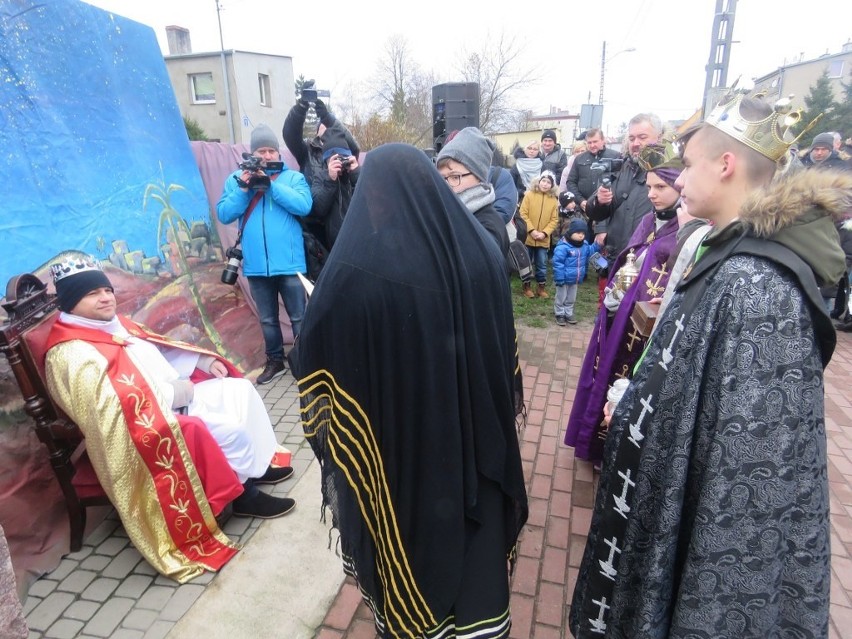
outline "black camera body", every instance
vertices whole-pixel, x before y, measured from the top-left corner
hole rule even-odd
[[[589,262],[597,274],[602,275],[606,273],[608,268],[608,260],[601,252],[596,252],[589,257]]]
[[[225,268],[222,273],[221,278],[222,283],[229,285],[235,284],[237,280],[239,267],[243,258],[243,253],[236,245],[227,249],[225,255],[228,261]]]
[[[315,103],[318,98],[318,92],[315,87],[315,81],[312,79],[303,82],[300,96],[301,100],[308,103]]]
[[[254,173],[263,170],[262,159],[259,157],[249,153],[244,152],[242,155],[243,161],[238,164],[240,169]]]
[[[622,158],[601,158],[590,165],[589,170],[595,184],[595,189],[602,187],[607,189],[611,189],[611,185],[616,179],[617,175],[623,167],[624,161]]]
[[[248,181],[244,180],[239,176],[235,176],[235,178],[241,188],[249,188],[258,191],[267,191],[271,184],[270,177],[263,172],[270,170],[279,170],[283,169],[283,162],[269,162],[263,163],[262,159],[252,154],[243,152],[243,161],[239,163],[239,168],[252,174]]]
[[[341,164],[341,170],[346,171],[350,170],[353,158],[350,156],[339,156]]]

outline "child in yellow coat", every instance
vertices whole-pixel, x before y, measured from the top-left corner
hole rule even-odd
[[[543,171],[539,177],[532,180],[521,205],[520,213],[528,228],[527,237],[525,241],[531,262],[534,266],[534,273],[538,288],[538,296],[544,298],[550,297],[545,290],[548,252],[551,242],[551,236],[558,224],[558,189],[555,176],[551,171]],[[524,283],[524,295],[529,298],[536,297],[529,283]]]

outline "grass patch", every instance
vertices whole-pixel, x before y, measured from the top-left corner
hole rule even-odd
[[[540,328],[555,324],[555,317],[553,307],[553,298],[555,294],[555,286],[549,283],[546,288],[550,298],[528,298],[523,295],[523,287],[520,279],[514,274],[512,281],[512,295],[515,319],[517,324]],[[598,287],[596,274],[591,273],[584,282],[580,284],[576,301],[574,315],[580,324],[593,324],[598,311]],[[537,284],[533,282],[533,291],[537,291]]]

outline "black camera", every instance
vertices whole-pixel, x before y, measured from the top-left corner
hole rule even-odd
[[[243,258],[243,252],[236,246],[227,249],[225,255],[228,260],[226,266],[221,275],[221,282],[228,285],[232,285],[236,283],[238,276],[238,272],[240,264]]]
[[[307,80],[302,84],[301,91],[301,100],[310,103],[315,103],[318,98],[318,93],[315,87],[315,82],[312,78],[311,80]]]
[[[242,155],[243,161],[238,164],[240,169],[254,173],[263,170],[262,158],[249,153],[243,152]]]
[[[234,177],[241,188],[249,188],[258,191],[267,191],[271,183],[269,176],[264,173],[264,171],[271,170],[279,170],[283,169],[283,162],[267,162],[264,164],[262,159],[252,154],[244,152],[242,155],[243,161],[239,163],[239,168],[252,174],[247,182],[238,175]]]
[[[622,169],[624,162],[623,158],[601,158],[590,165],[589,170],[596,189],[601,187],[610,189],[617,176],[618,172]]]
[[[589,257],[589,263],[598,274],[605,272],[608,267],[608,260],[601,252],[596,252]]]
[[[348,171],[352,163],[353,158],[350,156],[338,156],[341,163],[341,171]]]

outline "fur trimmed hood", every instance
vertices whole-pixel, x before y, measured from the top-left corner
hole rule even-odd
[[[556,197],[558,196],[558,181],[553,172],[546,170],[541,172],[541,174],[531,180],[529,190],[535,192],[548,193]],[[552,185],[550,189],[546,190],[542,189],[540,185],[540,180],[545,177],[550,179]]]
[[[804,170],[781,178],[749,197],[740,210],[739,221],[753,236],[764,238],[770,238],[788,247],[809,264],[817,277],[823,283],[833,283],[838,281],[845,271],[845,255],[840,246],[835,223],[852,216],[852,173],[826,170]]]
[[[852,172],[807,170],[798,172],[773,182],[765,188],[755,193],[744,203],[739,216],[740,221],[758,237],[769,237],[784,228],[796,225],[807,211],[814,209],[820,210],[823,216],[829,216],[835,221],[840,221],[852,216]]]

